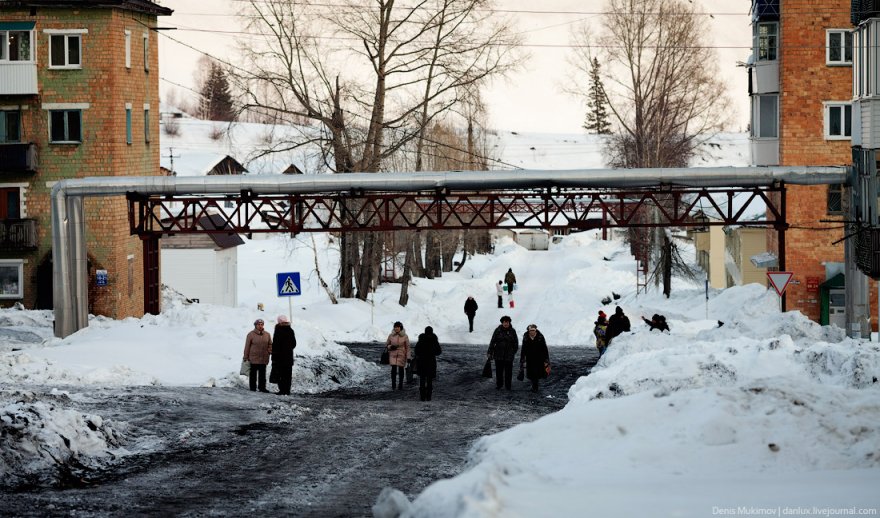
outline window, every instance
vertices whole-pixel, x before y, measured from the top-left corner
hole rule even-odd
[[[126,29],[124,33],[125,47],[125,67],[131,69],[131,31]]]
[[[853,33],[847,30],[838,29],[836,30],[830,30],[826,31],[826,63],[829,65],[851,65],[853,61]]]
[[[827,213],[830,215],[838,215],[843,214],[843,204],[842,202],[843,184],[833,184],[828,186],[827,197]]]
[[[4,61],[29,62],[34,61],[32,53],[33,46],[32,43],[33,39],[31,30],[15,30],[16,28],[33,27],[33,23],[27,22],[23,23],[17,22],[12,22],[8,23],[0,23],[0,62]]]
[[[778,22],[760,22],[755,24],[754,43],[758,61],[772,61],[777,59],[778,35]]]
[[[0,260],[0,299],[19,299],[23,297],[23,260]]]
[[[11,219],[21,219],[21,198],[20,189],[17,187],[0,187],[0,220]]]
[[[752,137],[757,138],[778,138],[778,95],[752,96]]]
[[[20,133],[21,123],[21,118],[20,111],[16,110],[0,110],[0,143],[19,142],[21,137]]]
[[[143,56],[144,70],[149,72],[149,47],[148,43],[149,41],[148,37],[148,33],[143,33]]]
[[[49,118],[50,142],[57,143],[78,143],[82,141],[81,120],[81,110],[49,110]]]
[[[132,109],[130,104],[128,104],[125,109],[126,117],[126,144],[132,144]]]
[[[50,68],[70,68],[77,69],[81,68],[81,34],[78,33],[74,34],[50,34],[49,42]]]
[[[144,133],[145,143],[150,143],[150,124],[149,126],[150,112],[149,105],[144,105]]]
[[[836,102],[825,103],[825,140],[845,140],[851,138],[852,116],[852,109],[850,103]]]

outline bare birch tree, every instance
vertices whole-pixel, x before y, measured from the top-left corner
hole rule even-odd
[[[625,168],[648,167],[685,167],[695,155],[702,144],[722,130],[729,117],[730,105],[717,72],[715,53],[707,39],[711,32],[707,27],[705,15],[699,13],[696,2],[689,0],[610,0],[598,30],[594,34],[586,24],[575,31],[576,55],[573,61],[580,74],[588,75],[594,56],[607,65],[602,76],[614,127],[614,135],[608,139],[605,151],[610,166]],[[671,261],[675,255],[668,248],[671,242],[659,229],[654,229],[653,236],[642,235],[637,238],[650,242],[649,249],[655,268],[661,268],[664,285],[664,293],[669,293]],[[657,196],[658,203],[664,203],[662,196]]]
[[[319,126],[295,139],[275,143],[266,152],[284,151],[315,142],[325,147],[328,167],[336,173],[381,171],[387,158],[421,135],[424,127],[457,103],[460,88],[508,70],[516,61],[513,51],[516,41],[506,24],[492,20],[489,0],[421,0],[399,7],[394,0],[374,0],[368,3],[354,0],[342,0],[331,5],[315,0],[254,0],[244,9],[249,37],[241,41],[247,67],[237,74],[238,86],[247,96],[245,109],[277,114],[278,120],[291,122],[303,117],[316,121]],[[339,280],[340,296],[366,298],[378,281],[382,245],[378,234],[342,234]]]

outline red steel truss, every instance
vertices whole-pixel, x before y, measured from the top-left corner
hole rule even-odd
[[[416,229],[489,229],[503,227],[557,229],[578,229],[624,227],[703,227],[713,225],[770,226],[781,232],[786,228],[783,185],[767,187],[715,188],[667,187],[647,190],[616,190],[606,189],[572,190],[555,189],[530,191],[353,193],[291,195],[255,195],[247,191],[237,195],[173,195],[147,196],[132,192],[128,195],[131,232],[144,238],[183,233],[246,233],[360,231],[386,231]],[[219,215],[224,224],[209,229],[197,224],[208,214]],[[765,206],[764,218],[753,219],[753,215]]]

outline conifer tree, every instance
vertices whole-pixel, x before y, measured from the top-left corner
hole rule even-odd
[[[586,121],[583,127],[589,132],[597,134],[611,134],[611,129],[607,107],[607,100],[604,88],[599,72],[600,65],[597,58],[592,59],[589,75],[589,88],[587,98],[587,105],[588,109]]]
[[[219,63],[213,61],[209,62],[207,71],[200,89],[200,115],[204,120],[223,121],[234,121],[236,116],[227,74]]]

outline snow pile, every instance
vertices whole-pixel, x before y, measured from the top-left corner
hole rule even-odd
[[[92,317],[88,327],[63,340],[51,338],[20,351],[0,356],[0,377],[20,385],[31,384],[86,385],[95,386],[157,385],[245,387],[248,381],[238,373],[246,332],[252,328],[253,315],[236,308],[184,303],[180,298],[170,298],[163,313],[118,321],[102,317]],[[293,391],[314,393],[357,384],[369,373],[378,367],[353,356],[347,349],[327,340],[322,333],[305,322],[296,322],[297,345]],[[51,321],[40,332],[51,334]],[[13,310],[0,310],[1,317]]]
[[[569,404],[560,412],[480,440],[471,451],[471,469],[457,477],[433,484],[414,501],[406,516],[574,515],[633,516],[649,512],[655,516],[708,516],[719,508],[750,506],[876,507],[880,499],[876,492],[880,477],[880,346],[845,338],[838,329],[819,326],[797,313],[773,313],[766,290],[746,287],[730,289],[717,299],[731,325],[709,327],[710,322],[672,323],[671,333],[650,332],[643,324],[634,322],[633,332],[617,337],[594,370],[571,387]],[[688,308],[673,296],[670,306]]]
[[[126,440],[125,425],[117,424],[96,415],[85,414],[65,407],[71,403],[66,395],[58,393],[49,401],[41,401],[31,392],[16,392],[0,398],[0,473],[5,474],[0,479],[0,489],[18,489],[48,485],[67,486],[80,484],[91,472],[106,467],[128,452],[123,446]]]

